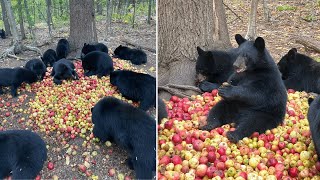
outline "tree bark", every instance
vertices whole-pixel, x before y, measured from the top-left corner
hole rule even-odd
[[[5,0],[0,0],[1,1],[2,17],[4,23],[6,34],[7,36],[11,36],[10,24],[9,23],[7,14],[6,9],[4,3]]]
[[[159,86],[165,86],[166,84],[195,85],[196,76],[195,69],[195,62],[197,55],[196,46],[206,47],[208,49],[225,49],[231,47],[226,22],[225,13],[222,0],[201,1],[169,0],[162,0],[158,2],[158,34],[159,40],[158,44],[159,70]]]
[[[96,10],[98,15],[102,15],[102,9],[101,0],[96,0]]]
[[[82,47],[84,43],[90,43],[97,42],[96,33],[95,21],[94,6],[94,1],[92,0],[70,0],[70,30],[70,34],[69,38],[70,48],[72,51],[78,49]]]
[[[8,18],[11,31],[15,42],[19,42],[20,41],[20,37],[19,37],[16,24],[16,21],[15,21],[12,9],[11,1],[9,0],[4,0],[4,3],[6,10]]]
[[[113,7],[112,9],[113,3],[112,5],[112,0],[107,0],[107,15],[106,19],[107,17],[106,30],[106,34],[108,37],[111,33],[112,35],[111,28],[112,17],[113,11],[112,12]]]
[[[147,23],[150,24],[151,22],[151,10],[152,4],[152,0],[149,0],[148,5],[148,16]]]
[[[49,36],[52,37],[52,31],[51,27],[52,29],[52,23],[53,25],[52,21],[51,8],[52,3],[51,0],[46,0],[46,8],[47,16],[47,20],[46,20],[49,32]]]
[[[135,26],[135,22],[136,10],[136,0],[132,0],[133,2],[133,11],[132,24],[132,28],[136,27]]]
[[[293,37],[295,40],[295,42],[300,44],[304,45],[306,49],[311,49],[319,53],[320,53],[320,42],[315,40],[311,37],[303,36],[297,36]]]
[[[19,22],[20,26],[21,36],[22,39],[26,39],[26,36],[24,26],[23,12],[22,7],[22,0],[18,0],[18,10],[19,18],[20,24]]]
[[[265,21],[269,22],[270,20],[270,11],[268,5],[268,0],[263,0],[263,5],[264,15]]]
[[[251,3],[251,7],[249,21],[247,31],[247,33],[245,37],[248,40],[254,40],[256,37],[256,29],[257,9],[259,0],[252,0]]]
[[[28,28],[30,33],[33,40],[35,40],[35,35],[33,30],[34,22],[32,22],[32,21],[29,10],[27,2],[27,0],[24,0],[24,4],[25,8],[24,8],[27,18],[28,24]]]

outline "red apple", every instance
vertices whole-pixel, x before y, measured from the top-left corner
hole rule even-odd
[[[175,134],[174,136],[173,134],[172,141],[175,145],[177,144],[180,144],[182,142],[182,138],[177,134]]]
[[[202,164],[207,164],[208,162],[208,158],[204,156],[203,156],[199,158],[199,163]]]
[[[298,169],[295,167],[293,167],[289,169],[289,175],[292,177],[297,177],[298,175]]]
[[[200,177],[204,177],[206,175],[207,169],[207,165],[203,164],[201,164],[197,166],[196,171],[196,176]]]
[[[201,151],[204,147],[204,143],[200,140],[196,140],[191,144],[193,144],[193,148],[197,151]]]
[[[159,164],[162,165],[160,164],[166,165],[171,162],[171,160],[169,156],[164,156],[160,159]]]
[[[209,151],[211,152],[208,152],[207,158],[208,156],[208,161],[212,163],[216,160],[216,156],[215,152]]]
[[[171,159],[171,160],[174,165],[181,164],[182,162],[182,160],[180,156],[176,155],[174,155]]]
[[[49,161],[47,165],[47,167],[49,170],[53,170],[54,168],[54,163]]]

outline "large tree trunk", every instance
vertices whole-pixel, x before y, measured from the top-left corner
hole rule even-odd
[[[164,86],[168,84],[172,84],[189,85],[194,86],[196,77],[195,68],[195,62],[197,55],[196,47],[199,46],[204,47],[207,49],[224,49],[231,48],[226,21],[225,13],[222,0],[201,1],[169,0],[158,1],[158,23],[159,41],[158,45],[159,69],[159,86]]]
[[[0,0],[1,1],[2,17],[4,23],[6,34],[6,35],[11,36],[10,23],[9,25],[8,17],[6,11],[5,5],[4,4],[4,0]]]
[[[70,0],[70,33],[69,39],[70,45],[71,50],[75,50],[80,48],[82,47],[84,43],[88,43],[97,42],[96,35],[95,19],[94,6],[94,1],[92,0]]]
[[[53,24],[52,22],[51,7],[52,3],[51,0],[46,0],[46,8],[47,16],[47,20],[46,20],[49,32],[49,36],[52,37],[52,28]]]
[[[18,10],[19,18],[20,24],[19,22],[20,26],[21,36],[22,39],[26,39],[25,31],[24,26],[23,12],[22,7],[22,0],[18,0]]]
[[[259,0],[252,0],[251,3],[251,7],[249,21],[248,26],[247,33],[245,37],[248,40],[254,40],[256,37],[256,25],[257,13],[257,9]]]

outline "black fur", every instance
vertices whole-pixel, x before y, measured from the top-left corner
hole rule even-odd
[[[43,80],[43,79],[45,75],[47,70],[45,64],[39,59],[33,59],[31,60],[30,60],[26,63],[25,68],[35,73],[37,76],[39,80]]]
[[[53,79],[54,83],[59,85],[62,84],[62,80],[70,79],[74,79],[75,80],[79,79],[78,74],[76,73],[74,64],[69,60],[63,59],[61,59],[55,63],[54,64],[51,75],[52,77],[53,75]]]
[[[311,98],[308,99],[308,102],[310,106],[308,110],[308,114],[307,115],[309,123],[312,139],[315,147],[318,158],[318,161],[320,161],[320,137],[319,139],[320,133],[320,96],[317,96],[315,99]]]
[[[156,121],[143,111],[133,106],[113,97],[105,97],[98,102],[92,109],[92,121],[94,125],[93,132],[94,136],[98,138],[103,142],[108,141],[114,142],[121,147],[127,150],[129,157],[127,161],[130,168],[134,169],[137,179],[153,179],[153,173],[156,169]]]
[[[233,65],[235,68],[235,72],[229,78],[228,85],[222,85],[219,89],[219,94],[223,99],[219,102],[210,110],[207,121],[207,125],[200,129],[210,130],[228,123],[236,123],[236,130],[227,133],[227,136],[230,141],[235,143],[242,139],[242,138],[250,136],[255,131],[262,133],[269,129],[275,128],[283,121],[286,111],[287,93],[284,85],[281,79],[281,75],[274,61],[265,47],[265,43],[263,38],[259,37],[254,41],[246,41],[244,38],[240,39],[239,55]]]
[[[112,85],[117,86],[118,89],[123,96],[134,101],[140,101],[140,106],[138,107],[144,110],[147,110],[152,107],[155,106],[156,102],[156,79],[153,77],[147,74],[139,73],[134,72],[125,70],[118,70],[120,71],[115,71],[111,73],[110,74],[110,81]]]
[[[0,132],[0,179],[10,176],[14,179],[35,179],[36,177],[42,169],[43,165],[47,158],[47,151],[45,143],[37,134],[30,131],[24,130],[9,130]]]
[[[139,65],[147,63],[147,56],[145,52],[144,52],[140,49],[132,49],[128,47],[120,45],[120,46],[117,47],[114,52],[115,56],[113,57],[115,57],[126,60],[130,60],[133,64],[138,65]]]
[[[58,42],[56,49],[56,51],[58,59],[59,60],[67,57],[70,51],[69,42],[65,39],[60,39]]]
[[[6,34],[4,30],[2,28],[0,31],[0,36],[2,39],[6,39]]]
[[[48,67],[50,66],[53,67],[53,65],[58,59],[56,52],[52,49],[49,49],[45,51],[45,52],[41,58],[45,65]]]
[[[296,48],[292,48],[286,55],[282,57],[278,64],[279,69],[282,74],[282,78],[285,85],[287,89],[293,89],[297,91],[302,91],[320,93],[320,63],[305,55],[298,53]]]
[[[37,75],[33,72],[25,68],[19,68],[4,68],[0,69],[0,95],[2,92],[3,94],[2,87],[6,87],[10,86],[11,88],[11,95],[13,96],[17,96],[17,90],[21,85],[23,82],[31,84],[32,83],[36,82],[38,79]]]
[[[93,51],[99,51],[104,52],[108,54],[108,47],[102,43],[92,44],[88,44],[84,43],[84,45],[82,49],[82,51],[81,51],[84,56],[89,53]]]
[[[113,62],[111,58],[107,53],[98,51],[94,51],[89,53],[82,59],[82,66],[85,72],[85,76],[97,75],[99,79],[100,78],[103,76],[106,76],[110,74],[114,69],[113,66]]]
[[[158,109],[157,107],[158,111],[158,124],[160,124],[162,119],[165,118],[169,117],[168,116],[168,115],[165,103],[164,102],[162,99],[158,98]]]

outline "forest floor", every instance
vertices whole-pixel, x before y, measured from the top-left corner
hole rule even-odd
[[[260,36],[264,38],[266,42],[266,46],[276,62],[277,62],[292,48],[297,48],[299,53],[303,53],[320,61],[320,54],[307,49],[302,45],[295,42],[294,38],[297,37],[306,36],[314,40],[320,41],[320,1],[304,0],[298,0],[294,1],[288,0],[281,0],[277,1],[268,1],[268,7],[270,10],[270,21],[268,22],[264,19],[263,3],[259,1],[257,20],[257,36]],[[247,26],[249,18],[250,6],[251,1],[231,0],[225,0],[225,4],[233,10],[241,19],[240,21],[234,13],[227,9],[226,10],[230,40],[235,48],[237,45],[233,35],[237,34],[245,35],[247,31]],[[305,19],[313,19],[313,21],[309,22]]]
[[[47,144],[48,152],[48,158],[40,174],[42,179],[87,179],[91,178],[108,179],[113,179],[107,175],[110,169],[115,169],[116,173],[113,178],[121,179],[125,176],[134,177],[134,172],[129,169],[125,163],[128,154],[113,143],[110,147],[100,143],[96,143],[91,137],[79,137],[79,135],[74,139],[70,138],[70,134],[66,137],[53,127],[45,130],[41,124],[41,118],[44,114],[39,113],[43,110],[47,108],[49,104],[41,104],[37,107],[37,103],[43,94],[51,98],[46,100],[46,103],[58,102],[64,106],[63,98],[69,96],[76,99],[80,96],[89,96],[95,97],[97,91],[89,90],[84,92],[78,96],[74,96],[73,90],[79,87],[69,82],[65,83],[60,87],[52,85],[52,78],[47,75],[43,82],[31,86],[23,86],[20,90],[20,95],[16,98],[12,98],[8,93],[0,96],[0,129],[31,129],[40,134]],[[150,26],[145,21],[140,23],[134,28],[129,25],[121,23],[112,23],[112,34],[107,38],[105,38],[104,21],[97,22],[98,36],[99,41],[105,43],[112,52],[120,44],[125,45],[121,40],[126,40],[148,48],[156,49],[156,25],[154,20]],[[69,29],[67,27],[54,30],[53,38],[50,44],[47,28],[43,25],[38,25],[35,31],[38,43],[42,52],[50,48],[55,49],[57,41],[61,38],[67,38]],[[145,50],[148,56],[148,62],[146,65],[136,66],[122,60],[115,60],[119,68],[125,67],[137,71],[144,71],[155,77],[156,73],[156,54]],[[108,77],[101,80],[94,78],[90,78],[85,80],[81,78],[80,81],[83,89],[87,83],[98,82],[99,92],[114,92],[116,88],[110,86]],[[16,67],[25,65],[26,61],[9,58],[0,61],[0,67]],[[9,47],[12,39],[10,37],[0,41],[0,53]],[[38,58],[40,57],[33,52],[25,52],[21,54],[16,55],[26,59]],[[86,173],[80,172],[78,165],[85,165],[87,170]],[[50,170],[46,167],[49,161],[54,163],[54,169]],[[71,52],[68,58],[74,58],[79,52]],[[151,116],[155,117],[155,107],[148,112]],[[23,42],[28,45],[32,45],[32,40],[24,40]],[[89,97],[86,101],[92,103],[98,99],[92,100]],[[80,77],[82,73],[81,67],[77,69]],[[88,123],[84,129],[90,129],[90,122],[88,127]],[[54,113],[61,112],[58,107]],[[53,99],[59,96],[58,101]],[[66,108],[60,106],[60,110]],[[108,90],[103,90],[104,86]],[[117,92],[115,96],[120,96]],[[91,132],[85,134],[89,136]],[[48,68],[49,73],[52,70]],[[89,119],[92,119],[90,114]],[[38,114],[40,118],[39,117],[34,114]],[[55,93],[59,94],[53,95]]]

